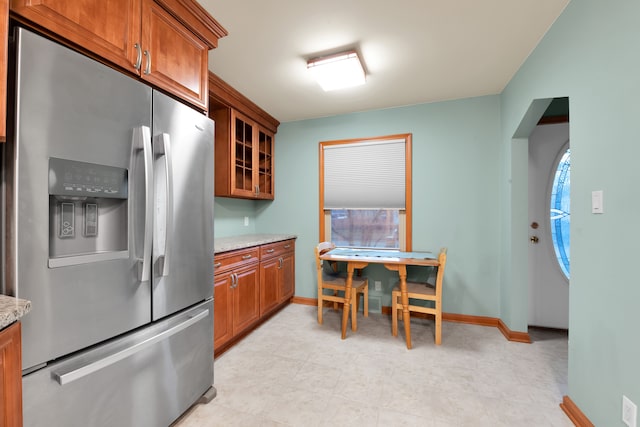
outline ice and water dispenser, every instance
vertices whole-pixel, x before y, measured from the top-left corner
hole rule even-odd
[[[57,158],[49,158],[49,267],[58,267],[128,257],[128,169]]]

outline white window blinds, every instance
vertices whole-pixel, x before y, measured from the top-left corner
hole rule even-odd
[[[405,167],[406,163],[405,154],[405,139],[396,139],[392,140],[375,140],[323,146],[324,182],[324,209],[405,209]]]

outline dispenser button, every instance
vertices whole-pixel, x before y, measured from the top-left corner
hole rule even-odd
[[[59,238],[70,238],[74,237],[75,233],[75,222],[74,203],[61,203],[60,206],[61,210],[60,221]]]
[[[93,237],[97,235],[98,225],[98,208],[97,204],[91,203],[85,203],[85,209],[84,216],[85,226],[84,235],[88,237]]]

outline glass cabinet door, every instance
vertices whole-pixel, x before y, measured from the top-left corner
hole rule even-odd
[[[273,134],[261,129],[258,132],[259,135],[258,140],[258,185],[259,193],[258,197],[263,198],[269,198],[273,199],[274,194],[273,187]]]
[[[253,125],[241,117],[234,116],[234,139],[233,143],[234,147],[234,175],[232,185],[235,192],[251,194],[255,192],[253,185],[254,163],[253,136],[254,132]]]

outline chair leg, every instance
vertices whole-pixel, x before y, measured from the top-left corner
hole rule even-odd
[[[321,288],[319,288],[318,291],[318,308],[317,319],[319,324],[323,324],[323,301],[322,297],[323,293]]]
[[[352,289],[351,306],[351,321],[352,331],[356,332],[357,330],[357,309],[359,296],[357,291],[356,289]]]
[[[398,332],[398,313],[397,300],[397,296],[392,293],[392,335],[397,338]]]
[[[442,314],[440,310],[438,310],[435,315],[435,344],[440,346],[441,342],[441,338],[442,320]]]
[[[364,317],[368,317],[369,305],[369,299],[368,295],[369,291],[368,288],[368,284],[364,287],[363,300],[363,309]]]
[[[333,305],[333,309],[337,311],[338,309],[338,303],[334,301]],[[337,296],[339,291],[335,290],[334,289],[333,296]]]

